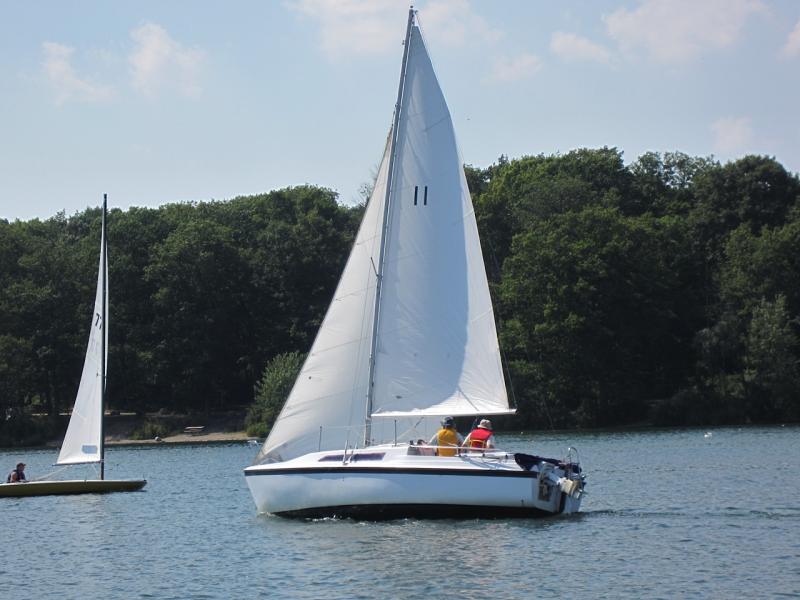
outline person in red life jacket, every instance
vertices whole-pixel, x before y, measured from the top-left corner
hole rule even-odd
[[[487,419],[482,419],[476,428],[472,430],[463,443],[463,447],[474,449],[486,449],[495,448],[491,422]]]
[[[457,452],[458,447],[463,444],[464,438],[456,431],[454,418],[451,416],[447,416],[441,422],[442,427],[431,439],[428,445],[437,447],[435,452],[439,456],[455,456]]]
[[[21,483],[26,481],[26,477],[24,471],[25,463],[18,463],[15,469],[11,471],[7,478],[7,483]]]

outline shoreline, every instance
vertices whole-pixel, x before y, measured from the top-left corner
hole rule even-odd
[[[246,443],[260,445],[260,440],[242,431],[237,432],[213,432],[197,434],[186,434],[182,433],[161,438],[143,440],[120,437],[106,437],[105,447],[116,446],[140,446],[161,445],[204,444]],[[48,442],[45,447],[60,447],[61,440]]]
[[[126,438],[114,438],[106,440],[106,446],[125,446],[179,444],[199,444],[222,443],[233,443],[237,442],[246,443],[258,443],[258,439],[248,435],[243,431],[237,432],[213,432],[197,434],[188,434],[182,433],[165,437],[145,440],[138,440]]]

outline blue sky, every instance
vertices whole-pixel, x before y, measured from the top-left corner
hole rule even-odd
[[[114,207],[153,206],[182,201],[219,200],[307,183],[333,188],[345,204],[359,201],[359,186],[372,179],[392,117],[408,3],[404,0],[164,1],[111,2],[94,0],[24,2],[0,0],[0,219],[46,218],[64,209],[67,216],[99,203],[105,191]],[[581,0],[558,2],[524,0],[421,0],[415,3],[430,51],[451,110],[465,163],[486,167],[500,156],[564,153],[576,147],[618,147],[630,163],[645,151],[679,151],[726,161],[751,153],[772,155],[794,173],[800,170],[800,3],[795,0]]]

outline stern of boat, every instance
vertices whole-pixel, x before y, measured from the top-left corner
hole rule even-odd
[[[522,469],[536,474],[533,493],[534,504],[541,509],[551,514],[571,514],[579,512],[586,485],[586,476],[582,469],[578,452],[574,447],[569,447],[565,456],[559,460],[537,456],[518,453],[514,455],[515,460]]]

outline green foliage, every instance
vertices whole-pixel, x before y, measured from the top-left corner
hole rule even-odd
[[[248,435],[259,437],[266,437],[273,425],[301,369],[305,355],[297,352],[278,354],[268,362],[255,389],[255,399],[249,410],[245,423]]]
[[[271,355],[307,348],[324,314],[352,242],[363,208],[340,207],[333,192],[309,185],[225,202],[168,205],[157,209],[111,210],[108,217],[110,300],[108,400],[111,408],[147,412],[163,407],[176,412],[198,413],[247,407],[260,368]],[[23,414],[69,410],[74,400],[83,360],[97,274],[100,225],[100,209],[92,208],[68,218],[61,214],[45,221],[0,223],[0,415],[9,409]]]
[[[775,301],[762,300],[753,310],[745,340],[744,367],[743,376],[748,398],[748,407],[752,412],[752,419],[762,421],[774,421],[783,418],[794,420],[800,418],[800,401],[796,392],[800,387],[800,372],[797,359],[798,339],[791,323],[784,296],[779,294]]]
[[[680,240],[684,234],[675,220],[624,216],[615,208],[592,207],[576,212],[570,212],[534,223],[528,232],[515,236],[511,257],[505,263],[501,293],[504,313],[510,316],[501,330],[506,351],[519,358],[525,357],[536,375],[519,396],[521,412],[526,414],[535,394],[547,399],[563,425],[607,425],[642,416],[642,399],[667,394],[687,366],[680,353],[691,336],[678,309],[689,309],[680,297],[682,268],[680,257],[670,252],[670,240]]]
[[[464,168],[475,208],[503,346],[524,425],[542,427],[621,425],[650,419],[663,424],[761,422],[800,419],[792,391],[797,388],[798,332],[800,309],[800,180],[771,157],[750,156],[725,164],[680,153],[646,153],[627,167],[617,148],[603,148],[499,160],[487,168]],[[155,209],[134,208],[109,212],[110,306],[108,399],[111,408],[147,412],[163,407],[172,412],[204,413],[248,407],[257,381],[259,393],[247,423],[253,435],[266,435],[300,366],[298,353],[308,350],[335,289],[364,208],[338,205],[335,192],[312,186],[301,186],[228,201],[174,204]],[[100,209],[91,208],[69,217],[61,213],[43,221],[0,221],[0,415],[19,422],[12,430],[30,441],[47,428],[35,413],[55,414],[71,409],[84,355],[98,260]]]
[[[146,420],[143,424],[132,432],[130,437],[134,440],[152,440],[158,437],[162,438],[172,434],[172,430],[163,422],[155,420]]]
[[[0,447],[35,446],[43,445],[59,433],[59,428],[56,420],[48,418],[37,417],[11,412],[7,410],[0,420]]]

